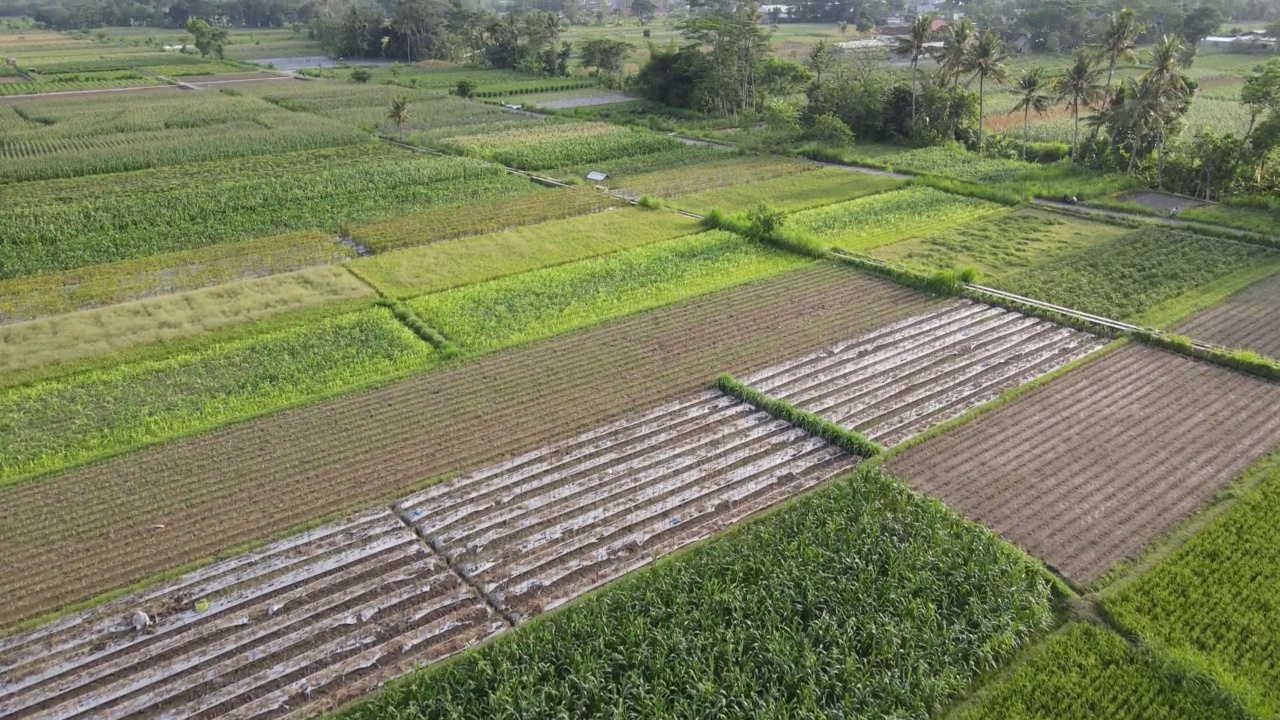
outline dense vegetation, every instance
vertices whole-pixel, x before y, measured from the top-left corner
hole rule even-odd
[[[0,463],[0,484],[31,472],[53,468],[245,416],[363,383],[373,378],[419,368],[432,359],[431,348],[380,308],[356,313],[163,360],[122,366],[0,392],[0,441],[7,449]]]
[[[780,717],[927,717],[962,692],[974,678],[1003,661],[1049,620],[1047,585],[1034,566],[989,532],[960,519],[935,501],[918,498],[880,468],[863,465],[853,474],[768,517],[623,582],[556,615],[531,624],[447,666],[413,676],[345,714],[346,718],[616,717],[619,713],[649,718],[719,717],[764,714]]]
[[[1270,607],[1280,589],[1280,545],[1276,541],[1276,510],[1280,505],[1280,465],[1274,457],[1251,471],[1251,480],[1260,482],[1208,527],[1196,534],[1164,561],[1105,603],[1107,609],[1123,626],[1170,647],[1200,657],[1224,674],[1247,683],[1276,709],[1280,707],[1280,667],[1272,650],[1280,640]]]
[[[1026,664],[1017,667],[1009,677],[999,681],[981,697],[980,702],[960,715],[963,720],[1000,720],[1017,717],[1071,720],[1078,718],[1112,718],[1118,720],[1146,718],[1259,718],[1250,707],[1198,670],[1149,647],[1132,645],[1111,631],[1089,624],[1070,624],[1050,637]]]
[[[1110,241],[1093,245],[1075,253],[1061,256],[1036,267],[1003,276],[993,283],[1002,289],[1116,319],[1133,318],[1158,304],[1193,290],[1232,272],[1247,269],[1257,263],[1271,259],[1271,250],[1228,242],[1167,228],[1152,227],[1135,231]]]
[[[746,242],[732,233],[712,231],[596,258],[424,296],[410,303],[420,316],[465,350],[489,350],[524,342],[749,281],[808,264],[808,259]]]

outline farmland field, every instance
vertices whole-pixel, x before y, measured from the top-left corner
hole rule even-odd
[[[1024,209],[993,217],[986,217],[937,230],[923,236],[873,248],[869,254],[874,257],[903,264],[918,271],[931,272],[940,269],[977,268],[983,278],[988,278],[1039,265],[1052,258],[1121,236],[1129,231],[1126,227],[1031,209]]]
[[[1183,666],[1151,648],[1131,645],[1113,632],[1092,625],[1072,623],[1054,634],[1028,663],[1016,669],[1010,677],[996,682],[977,705],[958,715],[960,720],[1000,720],[1017,717],[1071,720],[1088,717],[1122,719],[1157,718],[1237,718],[1241,720],[1259,717],[1229,692],[1218,686],[1211,678]]]
[[[848,340],[835,347],[762,370],[742,379],[754,388],[854,431],[882,445],[892,446],[998,396],[1002,391],[1021,385],[1103,347],[1103,341],[1092,336],[1004,310],[965,302],[954,302],[926,313]]]
[[[1070,254],[1059,256],[1038,266],[999,277],[992,285],[1001,289],[1111,318],[1141,322],[1145,312],[1169,315],[1160,308],[1161,303],[1179,302],[1213,282],[1237,273],[1253,273],[1258,266],[1280,264],[1280,255],[1268,249],[1224,241],[1169,228],[1151,227],[1134,231],[1106,242],[1092,245]]]
[[[1220,305],[1196,315],[1177,328],[1179,332],[1201,340],[1235,348],[1249,349],[1272,357],[1280,357],[1280,274],[1276,274],[1233,295]]]
[[[438,670],[422,672],[341,716],[349,719],[507,716],[550,717],[614,716],[616,707],[646,718],[723,717],[768,712],[781,717],[928,717],[965,690],[974,677],[1003,660],[1048,621],[1048,588],[1033,566],[988,531],[961,520],[938,503],[915,496],[877,467],[863,465],[858,471],[773,514],[536,623],[508,633],[493,644]]]
[[[400,13],[380,30],[383,60],[346,54],[357,8],[338,30],[332,8],[270,9],[276,29],[230,29],[229,44],[201,57],[175,13],[131,26],[51,33],[28,18],[3,18],[0,92],[0,718],[135,717],[371,718],[1272,717],[1280,707],[1271,614],[1280,561],[1271,547],[1280,472],[1280,388],[1269,360],[1087,323],[1027,302],[965,300],[967,281],[1259,353],[1280,354],[1280,256],[1258,236],[1273,232],[1267,196],[1223,199],[1170,219],[1127,202],[1144,194],[1168,203],[1145,157],[1129,176],[1059,158],[1062,144],[1030,147],[1033,162],[1015,160],[1016,91],[987,79],[987,150],[914,142],[865,142],[880,112],[885,135],[900,132],[909,64],[843,48],[834,86],[873,68],[895,86],[881,109],[821,103],[858,114],[855,144],[812,142],[813,84],[788,63],[771,63],[752,90],[778,96],[723,117],[737,83],[685,89],[696,108],[663,106],[655,82],[582,67],[586,38],[630,38],[623,74],[679,33],[672,17],[587,27],[549,14],[502,18],[459,8],[407,58]],[[1185,130],[1244,131],[1243,58],[1207,52],[1189,72],[1203,83]],[[774,56],[803,62],[818,39],[841,44],[846,28],[792,23],[773,26]],[[1161,179],[1181,192],[1230,168],[1189,165],[1180,140]],[[550,50],[518,65],[573,62],[567,75],[492,68],[548,39]],[[1011,68],[1072,60],[1061,53],[1008,58]],[[1063,132],[1058,100],[1035,132]],[[1266,118],[1245,150],[1268,139]]]
[[[331,304],[339,306],[345,301],[373,296],[372,290],[339,266],[321,266],[300,271],[168,295],[0,326],[0,374],[65,364],[117,353],[137,346],[199,335],[224,327]]]
[[[670,213],[655,213],[629,208],[613,210],[603,216],[589,216],[548,222],[486,235],[443,241],[359,259],[349,264],[353,270],[387,295],[406,298],[638,247],[696,232],[700,228],[695,221]]]
[[[811,260],[763,246],[746,243],[741,237],[722,231],[711,231],[579,262],[425,296],[409,303],[420,316],[466,350],[493,350],[646,309],[803,267]]]
[[[251,415],[378,378],[418,369],[434,360],[431,348],[382,309],[371,310],[214,346],[195,353],[175,355],[164,360],[141,362],[0,391],[0,441],[7,450],[0,464],[0,484],[26,473],[46,470],[244,416]]]
[[[799,212],[788,220],[788,227],[811,233],[826,245],[853,252],[865,251],[900,239],[905,235],[999,211],[1003,206],[982,200],[945,193],[928,187],[913,187]]]
[[[1145,544],[1200,508],[1240,472],[1280,442],[1280,386],[1158,350],[1133,345],[1113,353],[942,436],[927,441],[892,459],[887,466],[919,491],[938,496],[964,514],[993,527],[1080,586],[1089,586],[1120,560],[1134,556]]]
[[[576,434],[615,417],[706,388],[717,373],[750,371],[775,362],[779,354],[806,353],[928,308],[933,301],[920,293],[825,264],[804,269],[454,367],[425,373],[408,381],[189,438],[32,482],[0,488],[0,574],[19,580],[1,587],[0,622],[7,624],[294,527],[321,516],[367,505],[444,474],[480,467],[507,455]],[[156,525],[183,529],[180,542]],[[95,520],[105,515],[115,518],[111,527]]]
[[[0,691],[0,716],[65,717],[78,711],[98,716],[164,712],[184,716],[228,714],[246,718],[273,717],[286,708],[309,716],[367,691],[421,662],[441,659],[500,631],[506,624],[385,508],[324,526],[70,618],[33,633],[0,641],[0,652],[6,657],[5,684]],[[136,632],[128,622],[135,612],[145,612],[156,625],[152,632]]]
[[[72,270],[0,281],[0,325],[52,315],[136,300],[154,296],[300,270],[308,267],[339,262],[349,258],[355,253],[330,237],[314,230],[147,257]]]
[[[734,185],[720,189],[685,195],[672,202],[675,206],[703,215],[714,208],[729,212],[743,211],[763,201],[778,210],[796,211],[854,199],[895,189],[902,185],[902,181],[891,178],[864,174],[840,169],[828,168],[807,172],[803,174]],[[659,191],[659,195],[668,196]]]
[[[1121,625],[1151,640],[1204,659],[1224,675],[1245,683],[1274,708],[1280,708],[1280,669],[1273,651],[1280,639],[1269,608],[1280,585],[1280,553],[1274,537],[1276,530],[1275,516],[1280,502],[1280,466],[1274,457],[1251,470],[1260,483],[1211,524],[1148,573],[1103,602]]]
[[[472,159],[425,157],[403,154],[379,162],[328,169],[323,166],[264,181],[225,181],[148,194],[45,205],[21,206],[0,211],[0,278],[10,278],[192,248],[292,230],[323,229],[335,234],[344,223],[371,220],[445,204],[481,200],[525,192],[529,183],[490,164]]]

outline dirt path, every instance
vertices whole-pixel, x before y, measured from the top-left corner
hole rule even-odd
[[[445,473],[464,472],[653,405],[706,388],[719,372],[742,373],[826,346],[929,308],[935,301],[916,291],[825,263],[770,279],[426,374],[390,386],[292,410],[0,490],[0,576],[13,581],[0,584],[0,625],[126,585],[251,541],[278,535],[316,518],[390,501],[419,483]]]
[[[919,491],[938,497],[970,518],[993,527],[1082,587],[1090,585],[1117,563],[1138,553],[1144,546],[1199,509],[1240,472],[1280,443],[1280,385],[1144,346],[1132,345],[889,461],[888,467]]]

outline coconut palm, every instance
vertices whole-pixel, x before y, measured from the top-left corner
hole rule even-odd
[[[387,114],[388,119],[396,125],[399,136],[403,139],[403,125],[410,120],[411,116],[408,110],[408,99],[403,95],[398,95],[393,98],[390,104]]]
[[[1143,30],[1143,26],[1137,19],[1134,10],[1127,8],[1110,16],[1108,27],[1104,30],[1097,48],[1098,56],[1108,61],[1107,81],[1105,87],[1106,97],[1109,101],[1115,68],[1120,61],[1130,65],[1137,63],[1136,40]]]
[[[1008,71],[1005,62],[1008,56],[1002,52],[1002,42],[997,36],[988,31],[981,34],[973,44],[966,61],[965,70],[972,73],[979,80],[979,148],[984,146],[985,84],[988,79],[997,84],[1001,84],[1006,80]]]
[[[1042,116],[1051,107],[1052,97],[1049,93],[1051,89],[1051,82],[1046,78],[1044,68],[1037,67],[1026,71],[1018,77],[1016,82],[1019,95],[1019,101],[1009,112],[1014,113],[1020,111],[1024,113],[1022,160],[1026,160],[1027,147],[1029,143],[1029,113],[1033,110]]]
[[[1180,37],[1166,35],[1152,48],[1151,62],[1139,85],[1138,99],[1151,130],[1155,135],[1157,154],[1157,184],[1162,187],[1163,159],[1163,149],[1167,135],[1173,130],[1188,108],[1190,96],[1190,90],[1180,70],[1180,61],[1184,48]]]
[[[1071,156],[1073,163],[1077,160],[1079,141],[1079,112],[1082,105],[1086,107],[1096,104],[1103,95],[1104,89],[1097,81],[1101,70],[1095,66],[1094,59],[1084,52],[1078,52],[1072,66],[1054,81],[1058,99],[1064,101],[1073,112],[1074,130]]]
[[[964,71],[966,59],[977,32],[976,27],[971,19],[967,17],[963,17],[947,28],[948,37],[945,47],[939,54],[938,58],[941,64],[941,74],[944,79],[950,79],[953,88],[957,86],[960,78]]]
[[[933,16],[925,14],[916,18],[911,27],[911,31],[909,35],[899,38],[895,53],[904,57],[909,57],[912,69],[912,118],[913,124],[916,119],[917,89],[917,72],[919,60],[929,53],[928,43],[932,30]]]

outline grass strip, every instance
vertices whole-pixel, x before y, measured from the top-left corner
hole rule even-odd
[[[773,398],[740,382],[727,374],[721,374],[716,380],[715,387],[727,395],[747,403],[820,439],[824,440],[854,455],[864,458],[871,458],[883,452],[884,448],[859,433],[842,427],[813,413],[799,409],[784,400]]]

